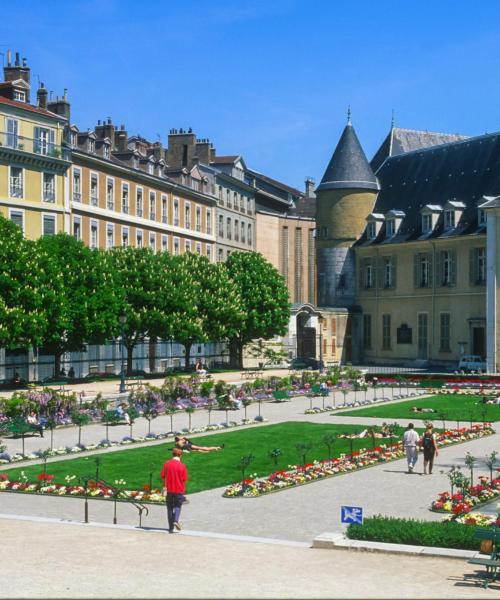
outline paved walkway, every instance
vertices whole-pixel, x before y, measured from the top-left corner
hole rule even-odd
[[[8,586],[3,587],[2,597],[18,598],[219,598],[413,598],[494,598],[497,585],[486,591],[472,581],[464,581],[464,573],[473,573],[464,560],[421,557],[397,556],[397,568],[391,568],[395,559],[383,554],[357,553],[340,550],[320,550],[297,546],[168,534],[154,531],[149,532],[47,523],[1,520],[3,546],[10,549],[2,555],[2,571],[8,575]]]

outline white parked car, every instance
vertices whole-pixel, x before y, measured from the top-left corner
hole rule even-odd
[[[486,364],[483,360],[481,356],[477,355],[463,355],[460,359],[457,370],[467,372],[473,371],[477,373],[486,371]]]

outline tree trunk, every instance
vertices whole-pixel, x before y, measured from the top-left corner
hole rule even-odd
[[[50,446],[51,451],[53,448],[53,440],[54,428],[51,428],[51,431]]]
[[[61,367],[61,360],[62,354],[57,352],[54,356],[54,362],[55,360],[54,369],[54,378],[56,378],[56,379],[60,377]]]
[[[82,430],[81,426],[79,426],[78,439],[78,445],[82,444],[81,443],[81,430]]]
[[[188,342],[184,344],[185,352],[185,370],[189,370],[190,363],[190,359],[192,344],[191,342]]]
[[[132,372],[133,366],[133,352],[135,345],[135,344],[131,345],[126,345],[127,354],[126,367],[126,373],[124,374],[128,375]]]
[[[237,369],[243,369],[243,344],[236,339],[229,341],[230,361],[230,367]]]
[[[151,337],[149,341],[149,369],[150,373],[154,373],[156,369],[155,366],[156,361],[157,339],[156,337]]]

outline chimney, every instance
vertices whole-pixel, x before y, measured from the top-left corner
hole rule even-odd
[[[67,89],[64,89],[64,94],[60,99],[57,95],[56,101],[52,101],[52,97],[47,105],[47,110],[52,112],[61,116],[70,122],[70,104],[67,98]]]
[[[30,68],[28,67],[26,58],[22,58],[22,66],[20,63],[20,59],[19,52],[16,52],[14,66],[12,66],[11,57],[11,51],[8,49],[7,56],[7,65],[4,69],[4,78],[5,82],[14,81],[21,79],[29,85],[30,85]],[[26,94],[26,101],[29,102],[29,87]]]
[[[115,131],[115,143],[116,151],[120,152],[124,152],[128,151],[128,134],[123,125],[122,125],[119,131]]]
[[[115,141],[116,129],[110,117],[108,117],[107,120],[103,120],[101,126],[101,122],[102,121],[98,120],[98,124],[95,128],[96,137],[99,139],[109,138],[111,143],[111,148],[115,148]]]
[[[313,178],[308,176],[305,180],[305,194],[307,198],[315,198],[314,187],[315,189],[315,182]]]
[[[48,93],[45,87],[43,82],[40,82],[40,87],[37,92],[37,99],[38,107],[46,110],[47,108],[47,99]]]

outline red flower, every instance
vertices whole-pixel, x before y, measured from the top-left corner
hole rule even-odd
[[[4,481],[8,480],[8,475],[4,473],[0,473],[0,481]]]
[[[37,478],[39,481],[43,481],[47,479],[47,477],[46,473],[40,473],[37,477]]]
[[[148,484],[144,484],[143,486],[143,490],[146,492],[150,492],[151,490],[151,486]]]

